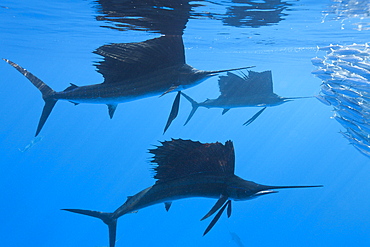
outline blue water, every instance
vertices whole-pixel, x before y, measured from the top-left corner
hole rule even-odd
[[[80,208],[111,212],[121,205],[130,196],[154,183],[147,150],[160,141],[178,138],[209,142],[233,140],[236,154],[236,174],[248,180],[270,185],[308,185],[323,184],[323,188],[288,190],[249,201],[233,202],[233,214],[231,218],[223,216],[207,236],[201,236],[210,221],[199,221],[214,204],[212,199],[193,198],[175,201],[168,213],[162,205],[156,205],[119,218],[116,246],[240,246],[240,242],[246,246],[370,246],[370,202],[370,160],[353,148],[339,132],[343,127],[332,118],[332,108],[314,99],[304,99],[269,108],[250,126],[241,125],[261,108],[237,108],[221,116],[222,110],[200,108],[187,126],[183,125],[192,106],[182,98],[179,115],[166,133],[162,134],[175,94],[143,99],[119,105],[113,119],[109,119],[105,105],[82,104],[75,106],[67,102],[58,102],[41,133],[42,137],[30,147],[43,104],[39,93],[21,74],[2,61],[0,81],[0,164],[0,236],[1,246],[108,246],[108,232],[102,221],[58,210],[62,208]],[[255,65],[254,71],[272,70],[275,92],[282,96],[311,96],[319,93],[321,81],[312,75],[311,57],[325,55],[317,47],[332,44],[345,45],[370,42],[369,9],[368,1],[359,1],[363,7],[356,9],[352,1],[269,1],[268,10],[275,10],[272,15],[266,15],[267,10],[258,12],[255,21],[245,18],[238,22],[229,17],[232,7],[259,6],[238,1],[193,2],[191,17],[186,24],[183,37],[187,63],[198,69],[213,70]],[[103,78],[92,64],[102,58],[91,52],[104,44],[137,42],[159,37],[159,32],[132,27],[117,29],[117,23],[96,19],[102,15],[100,5],[95,1],[61,0],[52,1],[36,0],[22,2],[6,0],[0,3],[0,56],[14,61],[33,73],[57,91],[64,90],[69,84],[86,85],[103,82]],[[217,78],[214,77],[185,92],[198,101],[219,96]]]

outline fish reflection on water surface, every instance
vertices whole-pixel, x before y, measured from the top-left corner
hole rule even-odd
[[[370,158],[370,64],[370,46],[367,44],[354,44],[345,46],[337,45],[332,45],[324,47],[319,47],[319,50],[326,51],[326,55],[323,59],[316,57],[311,60],[313,65],[317,66],[317,70],[311,72],[316,76],[322,80],[321,90],[317,98],[323,103],[334,107],[334,118],[347,130],[344,132],[340,132],[356,149],[366,156]]]
[[[163,36],[142,42],[134,43],[122,43],[105,45],[97,49],[94,53],[101,55],[105,59],[96,65],[98,72],[102,74],[104,78],[104,83],[85,86],[79,86],[72,84],[63,91],[56,92],[41,80],[17,64],[7,59],[3,59],[16,69],[32,82],[34,86],[39,89],[45,102],[42,114],[40,118],[36,133],[36,137],[41,130],[53,108],[58,100],[67,100],[76,105],[82,103],[107,104],[110,118],[112,118],[119,103],[131,101],[158,95],[163,95],[169,92],[182,90],[194,86],[211,77],[223,72],[251,68],[246,67],[222,70],[210,71],[197,70],[186,63],[182,36],[175,35],[173,36]],[[178,95],[175,99],[165,131],[176,116],[180,103]]]
[[[237,201],[248,200],[264,195],[275,193],[274,189],[299,188],[321,187],[320,185],[310,186],[273,186],[263,185],[242,179],[234,174],[235,168],[235,155],[232,141],[228,141],[224,144],[218,142],[214,143],[202,143],[190,140],[174,139],[170,141],[161,142],[162,145],[148,151],[154,155],[152,161],[155,173],[154,178],[157,180],[153,186],[149,187],[134,195],[128,197],[125,203],[111,213],[79,209],[62,209],[71,212],[81,214],[98,218],[108,225],[110,247],[114,247],[116,242],[116,230],[118,218],[126,214],[131,213],[155,204],[164,203],[167,212],[170,208],[172,201],[180,199],[195,197],[202,197],[218,199],[214,206],[209,211],[201,220],[203,220],[217,213],[206,229],[203,235],[207,234],[217,222],[225,209],[229,218],[231,215],[231,200]]]

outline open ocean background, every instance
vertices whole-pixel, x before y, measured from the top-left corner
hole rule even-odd
[[[0,245],[9,247],[28,246],[47,247],[86,246],[108,246],[108,228],[99,220],[58,210],[62,208],[80,208],[111,212],[125,202],[126,197],[134,194],[154,183],[147,150],[160,141],[178,138],[209,142],[233,140],[236,154],[236,175],[261,184],[278,185],[310,185],[323,184],[323,188],[285,190],[253,200],[234,203],[232,218],[223,215],[212,231],[202,238],[202,233],[210,221],[199,221],[216,200],[200,198],[183,199],[174,202],[169,213],[159,204],[119,218],[116,246],[370,246],[370,160],[355,149],[339,132],[343,127],[332,118],[332,108],[323,104],[314,98],[298,100],[268,109],[248,127],[241,125],[260,109],[256,107],[232,109],[223,116],[220,109],[199,109],[187,125],[183,126],[192,106],[182,97],[179,115],[165,134],[162,134],[175,94],[171,93],[161,97],[157,96],[120,104],[113,119],[109,119],[105,105],[80,104],[76,106],[65,101],[58,102],[40,135],[42,139],[28,149],[24,149],[32,142],[43,104],[40,94],[26,78],[1,60],[0,68]],[[311,63],[311,58],[325,56],[316,46],[362,44],[370,41],[370,5],[367,0],[237,1],[191,1],[192,10],[183,35],[187,63],[198,69],[214,70],[255,65],[254,71],[272,70],[275,93],[285,97],[318,95],[321,81],[310,73],[316,68]],[[64,90],[69,84],[84,85],[100,83],[104,80],[93,65],[102,58],[91,52],[104,44],[138,42],[161,36],[158,32],[128,28],[118,31],[114,23],[98,19],[103,16],[99,2],[84,0],[33,0],[27,1],[1,0],[0,5],[0,57],[12,60],[37,76],[57,91]],[[214,77],[184,92],[198,101],[218,97],[218,77]]]

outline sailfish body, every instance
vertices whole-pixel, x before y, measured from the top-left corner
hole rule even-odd
[[[208,78],[212,74],[207,74],[203,71],[197,70],[188,65],[185,64],[181,66],[173,66],[156,71],[148,75],[143,75],[136,78],[115,83],[104,83],[85,86],[75,86],[73,85],[66,90],[59,92],[55,92],[49,95],[50,98],[65,100],[75,103],[110,104],[116,104],[153,96],[160,95],[167,91],[170,87],[174,85],[174,80],[182,83],[177,86],[174,90],[179,90],[196,85],[194,83],[198,84]],[[189,74],[198,75],[199,77],[195,78],[196,82],[190,78]]]
[[[139,210],[158,203],[164,203],[168,211],[172,201],[185,198],[196,197],[202,197],[218,199],[216,203],[206,215],[201,219],[203,220],[218,212],[207,228],[204,234],[206,234],[216,223],[226,207],[229,218],[231,214],[231,199],[236,201],[252,199],[259,196],[276,192],[272,189],[318,187],[316,186],[272,186],[262,185],[242,179],[234,174],[235,158],[233,144],[230,140],[224,144],[218,143],[202,143],[189,140],[173,139],[174,140],[162,142],[163,145],[149,151],[154,155],[152,162],[154,166],[156,182],[154,185],[141,191],[133,196],[128,197],[126,202],[112,213],[106,213],[97,211],[77,209],[62,209],[67,211],[95,217],[100,219],[107,224],[109,229],[110,247],[115,247],[117,219],[125,214]]]
[[[199,105],[200,107],[211,108],[218,108],[227,109],[243,107],[269,107],[279,105],[289,101],[275,94],[273,95],[256,95],[252,97],[245,98],[241,97],[226,98],[208,99],[203,102],[200,102]]]
[[[244,75],[241,77],[229,72],[226,76],[220,76],[219,81],[220,96],[215,99],[207,99],[206,101],[199,103],[202,106],[208,108],[222,108],[227,109],[239,107],[264,106],[273,106],[281,104],[289,100],[279,96],[273,92],[273,88],[272,75],[271,71],[258,72],[248,71],[248,76]]]
[[[248,120],[245,124],[249,124],[255,120],[267,107],[276,106],[295,99],[302,98],[307,98],[305,97],[290,97],[288,98],[279,96],[273,92],[273,84],[271,71],[258,72],[248,71],[248,75],[242,74],[242,77],[229,72],[228,71],[227,76],[220,76],[219,83],[220,96],[215,99],[208,99],[203,102],[197,102],[187,95],[183,93],[182,94],[192,105],[192,110],[188,118],[185,123],[185,125],[188,123],[194,114],[198,107],[213,108],[224,108],[222,115],[232,108],[245,107],[263,107],[263,109],[256,113],[253,117]]]
[[[96,64],[99,73],[103,75],[104,79],[104,83],[84,86],[79,86],[72,84],[62,92],[56,92],[41,80],[28,71],[17,64],[7,59],[3,59],[16,69],[32,82],[33,85],[39,89],[45,102],[45,105],[37,128],[36,135],[39,133],[57,101],[60,100],[66,100],[75,104],[84,103],[107,104],[110,117],[112,118],[118,104],[147,97],[164,94],[172,91],[176,91],[197,85],[206,79],[221,72],[242,69],[240,68],[228,70],[208,71],[197,70],[186,63],[182,36],[163,36],[142,42],[134,43],[122,43],[105,45],[97,49],[94,53],[103,56],[104,60]]]

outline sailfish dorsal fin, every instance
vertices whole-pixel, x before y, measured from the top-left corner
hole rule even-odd
[[[163,36],[145,41],[132,43],[115,43],[99,47],[94,53],[103,56],[104,60],[96,63],[97,71],[102,74],[104,78],[104,83],[113,83],[125,81],[129,82],[130,80],[170,66],[181,65],[185,64],[185,58],[183,41],[181,35],[173,35],[169,36]]]
[[[219,76],[219,87],[221,95],[220,97],[230,98],[228,97],[241,97],[239,96],[245,97],[257,95],[269,95],[273,94],[273,88],[272,75],[271,71],[257,72],[252,71],[248,71],[248,75],[243,74],[243,78],[233,73],[229,72],[228,71],[227,76]]]
[[[233,145],[232,141],[228,141],[224,144],[218,142],[214,143],[202,143],[189,140],[173,139],[170,141],[161,142],[162,146],[158,146],[154,149],[149,150],[154,156],[151,162],[156,167],[152,168],[155,172],[154,178],[161,182],[171,180],[196,174],[212,175],[225,177],[226,176],[234,175],[235,158]]]

